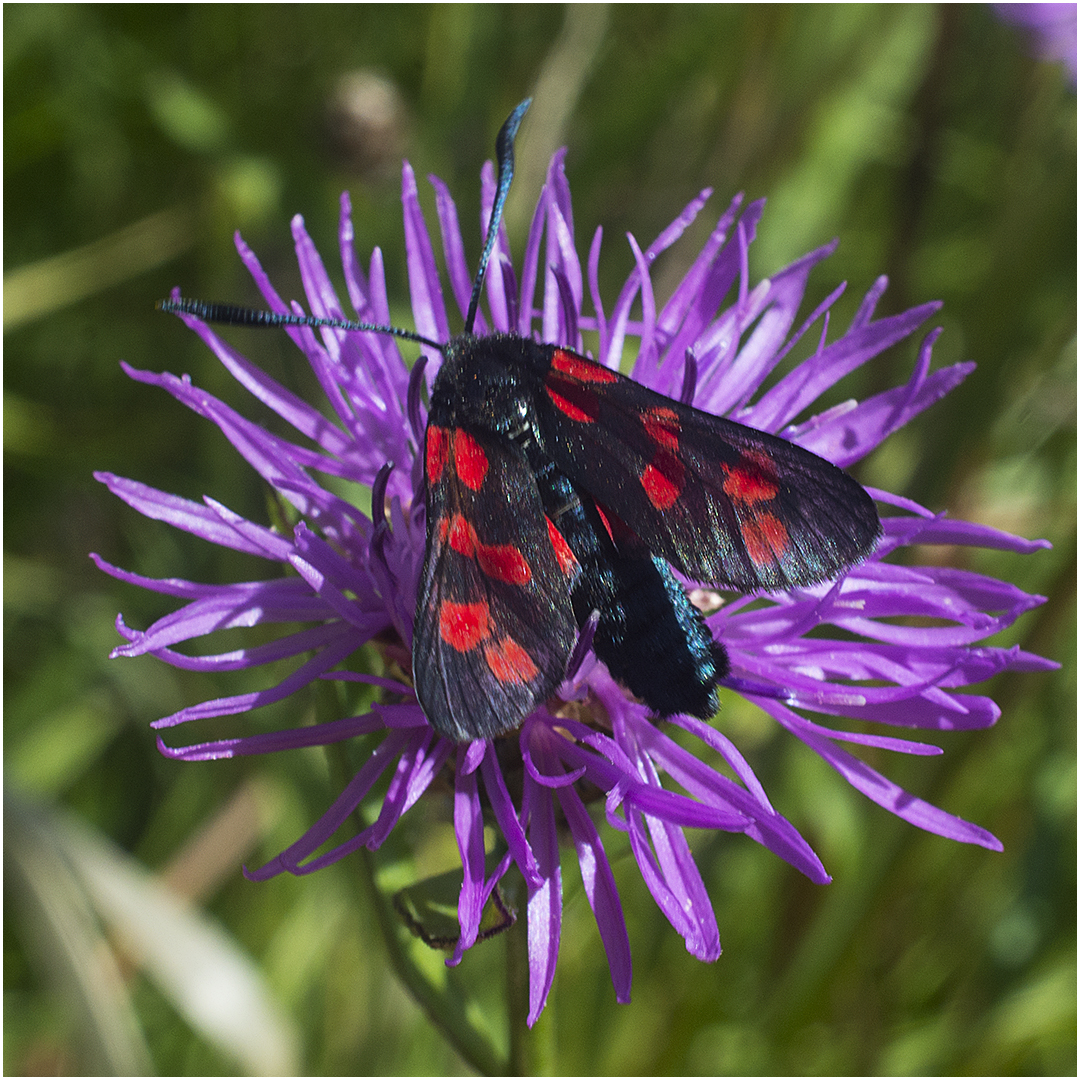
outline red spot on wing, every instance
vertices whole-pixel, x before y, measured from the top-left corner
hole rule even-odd
[[[480,490],[488,470],[488,462],[487,455],[472,435],[462,429],[455,429],[453,445],[455,470],[459,478],[466,486],[475,491]]]
[[[447,462],[449,446],[449,432],[444,428],[429,424],[426,430],[425,451],[425,465],[428,483],[433,486],[441,477]]]
[[[748,452],[743,455],[739,464],[734,466],[722,465],[726,476],[723,487],[725,494],[734,501],[746,503],[767,502],[774,498],[780,490],[774,464],[767,455],[755,452]]]
[[[556,376],[549,375],[545,387],[547,394],[555,406],[568,417],[576,422],[589,423],[595,422],[599,414],[599,401],[594,391],[578,382]]]
[[[789,546],[789,534],[782,521],[773,514],[765,512],[756,515],[740,524],[740,530],[748,553],[752,561],[759,566],[771,565],[779,560]]]
[[[570,352],[560,349],[554,349],[551,365],[552,370],[559,372],[580,383],[610,383],[616,381],[617,375],[607,368]]]
[[[462,603],[446,600],[440,604],[439,615],[440,637],[458,652],[468,652],[491,634],[491,620],[488,605],[485,601],[470,603]]]
[[[599,414],[599,400],[592,386],[614,382],[618,376],[607,368],[562,349],[555,349],[546,381],[546,390],[554,405],[569,418],[578,422],[595,423]]]
[[[640,477],[642,485],[651,503],[659,510],[666,510],[676,502],[682,492],[685,478],[685,467],[676,455],[662,448],[655,454],[651,463],[645,467]]]
[[[681,427],[678,415],[671,409],[663,406],[647,409],[641,414],[640,418],[648,437],[660,447],[673,452],[678,449],[679,437]]]
[[[563,536],[551,520],[546,518],[548,532],[558,564],[565,577],[573,577],[580,568],[579,562]]]
[[[532,580],[532,573],[527,561],[519,549],[512,545],[477,545],[477,556],[480,567],[486,575],[509,584],[521,586],[527,585]]]
[[[539,670],[525,648],[509,636],[505,636],[500,641],[487,645],[484,650],[485,660],[492,673],[500,683],[527,683],[535,678]]]
[[[596,509],[609,536],[614,542],[614,535],[611,523],[603,507],[596,503]]]
[[[471,559],[476,553],[477,541],[475,532],[461,514],[454,514],[450,519],[442,518],[439,522],[439,533],[441,541],[448,542],[453,550]]]
[[[488,576],[509,584],[526,585],[532,580],[531,568],[519,548],[513,545],[485,545],[478,538],[475,530],[462,514],[454,514],[451,518],[444,517],[439,520],[437,528],[440,541],[448,544],[452,550],[468,558],[476,558],[481,570]]]

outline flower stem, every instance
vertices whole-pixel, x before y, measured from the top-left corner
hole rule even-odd
[[[373,855],[362,848],[356,863],[378,922],[391,967],[405,988],[460,1055],[482,1075],[507,1075],[511,1070],[507,1062],[501,1059],[486,1036],[474,1027],[465,1015],[467,996],[460,988],[453,986],[452,973],[448,973],[448,986],[444,989],[437,988],[411,960],[401,937],[403,931],[392,909],[392,905],[377,883]]]
[[[511,1075],[529,1075],[532,1071],[528,1066],[528,1033],[527,1021],[529,1002],[528,949],[526,921],[520,917],[505,935],[507,994],[507,1015],[509,1054],[510,1059],[509,1070]]]
[[[510,1065],[510,1075],[557,1075],[554,1037],[555,1027],[553,994],[549,998],[544,1011],[533,1027],[529,1028],[527,1021],[529,1010],[529,967],[527,921],[519,903],[519,917],[505,935],[507,971],[507,998]]]
[[[509,1071],[508,1062],[500,1057],[488,1038],[471,1023],[466,1014],[468,995],[457,983],[454,971],[446,970],[446,986],[437,987],[411,959],[405,939],[406,932],[394,911],[390,899],[378,885],[374,854],[362,847],[356,859],[351,861],[366,892],[386,948],[387,958],[398,979],[435,1026],[468,1064],[483,1075],[506,1075]],[[316,692],[316,717],[321,720],[347,715],[340,686],[324,683]],[[339,744],[326,747],[331,775],[340,786],[344,785],[351,771],[344,747]],[[361,829],[367,825],[358,806],[353,815]]]

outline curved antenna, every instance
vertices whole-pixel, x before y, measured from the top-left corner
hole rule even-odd
[[[157,302],[157,308],[165,312],[191,315],[208,322],[257,327],[311,327],[382,333],[430,347],[445,355],[446,346],[413,332],[391,326],[361,322],[332,317],[322,317],[273,312],[236,305],[175,297]],[[514,166],[513,144],[521,121],[531,102],[531,97],[520,103],[509,116],[499,131],[496,142],[498,173],[496,193],[485,241],[465,322],[465,333],[471,335],[489,260],[493,250],[507,195],[513,178]]]
[[[523,116],[531,104],[531,98],[527,98],[514,109],[499,131],[496,142],[496,153],[498,168],[497,188],[484,246],[475,280],[465,323],[465,333],[471,335],[490,256],[493,250],[506,199],[514,174],[514,141]]]
[[[235,325],[259,327],[279,327],[294,326],[318,328],[322,327],[339,329],[347,331],[365,331],[383,333],[431,347],[441,353],[445,346],[413,332],[395,327],[330,317],[322,317],[273,312],[229,304],[209,302],[184,298],[173,298],[156,302],[157,309],[167,312],[192,315],[205,321]]]

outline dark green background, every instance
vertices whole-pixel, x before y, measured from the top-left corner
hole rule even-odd
[[[999,677],[988,689],[1004,709],[996,730],[945,738],[943,759],[873,759],[909,789],[994,831],[1006,845],[1002,855],[924,835],[857,797],[811,754],[733,700],[721,718],[764,779],[775,805],[805,833],[836,880],[820,889],[744,838],[694,837],[726,952],[715,966],[696,963],[657,911],[624,846],[608,832],[634,950],[633,1004],[616,1007],[598,937],[574,871],[569,871],[559,976],[536,1036],[540,1066],[568,1073],[1075,1073],[1075,498],[1076,100],[1059,67],[1030,60],[1022,37],[982,6],[631,6],[9,6],[4,6],[5,230],[5,752],[9,831],[63,806],[153,870],[165,869],[238,790],[256,792],[255,838],[196,897],[249,955],[299,1032],[301,1072],[456,1072],[468,1069],[395,982],[354,866],[253,886],[239,875],[241,858],[258,865],[312,823],[338,789],[317,753],[192,766],[159,757],[148,722],[185,704],[266,684],[267,676],[187,677],[151,660],[109,661],[115,611],[142,628],[170,605],[96,573],[86,551],[150,575],[238,581],[262,568],[135,515],[90,478],[91,469],[112,470],[197,500],[205,493],[262,522],[268,515],[263,489],[218,433],[160,392],[125,379],[117,364],[183,373],[257,418],[262,416],[191,335],[152,307],[174,284],[200,298],[253,300],[230,239],[240,227],[285,296],[301,295],[287,225],[301,211],[337,282],[337,194],[351,190],[360,256],[382,246],[397,322],[407,324],[398,161],[411,159],[434,227],[428,172],[446,179],[458,200],[471,260],[478,250],[478,174],[502,118],[527,93],[538,97],[519,139],[520,171],[508,214],[516,252],[548,153],[565,143],[580,252],[602,223],[607,304],[631,264],[625,230],[647,244],[702,186],[715,187],[711,222],[735,191],[770,198],[750,262],[754,281],[837,235],[841,250],[813,275],[805,311],[843,278],[850,283],[831,330],[836,335],[879,272],[891,276],[884,314],[936,297],[945,301],[936,364],[976,359],[975,376],[864,464],[860,477],[958,515],[1054,542],[1054,550],[1027,557],[957,550],[924,554],[1005,578],[1050,598],[1006,637],[1065,665],[1059,673]],[[30,899],[9,870],[5,912],[5,1073],[94,1070],[72,988],[50,976]],[[385,155],[351,167],[333,138],[327,105],[345,72],[370,69],[397,87],[405,120]],[[238,1065],[180,1017],[167,992],[125,960],[125,988],[159,1073],[235,1072]],[[435,804],[410,813],[380,865],[396,886],[455,864],[449,829]],[[458,973],[502,1051],[503,943],[477,946]],[[307,392],[309,380],[284,336],[237,331],[229,337],[278,377]],[[842,391],[857,397],[905,379],[916,348],[909,342],[859,372]],[[204,726],[176,743],[300,722],[297,702],[268,715]]]

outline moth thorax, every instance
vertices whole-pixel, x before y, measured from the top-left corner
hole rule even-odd
[[[432,410],[443,420],[458,424],[475,425],[494,433],[511,437],[534,424],[534,410],[528,391],[519,375],[511,368],[476,353],[468,353],[441,368],[432,392]]]

